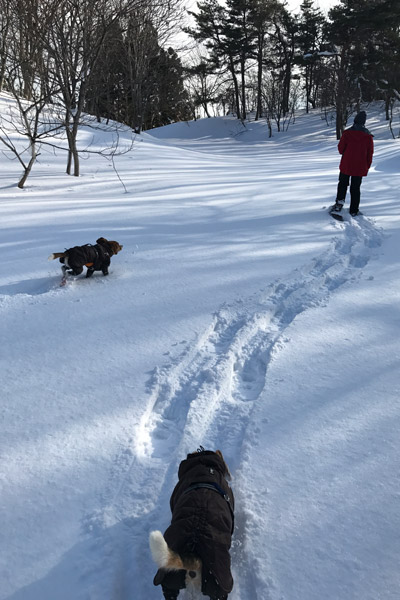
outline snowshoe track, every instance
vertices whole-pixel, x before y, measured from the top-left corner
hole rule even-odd
[[[151,590],[153,571],[147,544],[148,531],[155,528],[161,528],[169,523],[169,497],[175,483],[177,467],[187,452],[195,451],[200,444],[207,448],[221,448],[232,472],[238,471],[257,429],[251,423],[253,409],[264,388],[269,365],[284,344],[289,343],[285,332],[292,322],[305,311],[326,304],[331,294],[343,285],[349,285],[362,275],[362,270],[382,245],[383,233],[366,217],[335,225],[340,231],[327,250],[308,264],[246,299],[222,307],[214,314],[210,325],[192,346],[188,344],[179,357],[162,367],[156,367],[148,383],[147,408],[134,434],[130,452],[131,459],[127,461],[126,452],[117,457],[119,482],[114,482],[112,506],[104,507],[104,514],[112,511],[115,521],[120,521],[125,541],[119,540],[119,546],[135,548],[127,592],[117,597],[129,599],[129,588],[136,597],[158,598],[157,590]],[[265,588],[260,596],[247,547],[246,515],[240,504],[240,490],[236,490],[237,502],[237,528],[232,549],[233,567],[240,582],[232,594],[232,600],[268,599],[270,595]],[[108,546],[116,541],[108,536]]]

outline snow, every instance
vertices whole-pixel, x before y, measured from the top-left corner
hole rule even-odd
[[[288,131],[269,138],[265,122],[242,124],[228,117],[172,125],[137,136],[131,151],[114,159],[126,193],[110,162],[92,153],[83,161],[81,178],[65,176],[65,154],[44,148],[24,190],[15,188],[20,168],[4,156],[0,157],[1,265],[0,275],[2,415],[0,516],[2,525],[0,600],[152,600],[162,596],[151,580],[155,572],[148,546],[148,532],[169,525],[169,501],[181,459],[199,446],[221,449],[231,469],[236,502],[236,528],[231,552],[235,585],[231,600],[398,600],[400,540],[398,452],[399,443],[400,209],[399,141],[392,139],[378,106],[368,108],[368,127],[374,133],[376,150],[373,167],[362,185],[362,217],[337,223],[323,209],[334,201],[339,164],[333,123],[328,126],[318,113],[299,114]],[[60,289],[59,261],[47,262],[47,255],[75,245],[94,242],[100,236],[119,241],[125,247],[112,261],[109,278],[80,279]],[[109,143],[112,133],[83,131],[80,138],[94,149]]]

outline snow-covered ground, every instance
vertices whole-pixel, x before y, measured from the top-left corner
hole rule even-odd
[[[1,525],[0,600],[156,600],[162,592],[151,583],[155,571],[148,548],[148,532],[169,524],[169,499],[180,460],[199,446],[222,450],[232,471],[236,505],[236,524],[232,552],[235,586],[229,600],[398,600],[400,596],[399,436],[400,424],[400,205],[400,148],[375,107],[366,123],[375,135],[376,151],[372,170],[361,186],[364,217],[338,224],[324,210],[335,198],[339,159],[334,132],[318,114],[300,114],[288,131],[268,139],[265,123],[251,123],[245,128],[232,119],[211,119],[173,125],[138,136],[131,152],[114,159],[126,192],[109,162],[92,154],[83,163],[80,179],[64,175],[66,156],[43,149],[25,190],[15,188],[20,168],[3,156],[0,161],[1,459],[0,521]],[[47,262],[47,255],[77,244],[92,243],[101,236],[121,242],[125,249],[112,260],[109,278],[98,273],[60,288],[59,262]],[[82,131],[82,143],[101,146],[110,134]]]

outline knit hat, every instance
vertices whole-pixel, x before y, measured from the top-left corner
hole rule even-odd
[[[366,118],[367,116],[365,111],[362,111],[358,113],[354,119],[354,124],[364,126],[366,122]]]

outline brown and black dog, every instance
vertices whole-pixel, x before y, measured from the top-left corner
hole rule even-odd
[[[110,241],[102,237],[96,240],[96,245],[87,244],[82,246],[76,246],[68,249],[63,252],[54,253],[49,256],[47,260],[53,260],[59,258],[60,262],[63,263],[62,270],[64,276],[67,274],[76,276],[81,274],[85,265],[87,269],[86,277],[91,277],[95,271],[102,271],[104,275],[108,275],[108,268],[110,264],[111,256],[115,255],[122,250],[123,246],[115,241]]]
[[[179,480],[171,496],[170,505],[172,513],[171,523],[163,535],[160,531],[151,531],[149,540],[152,557],[159,568],[154,580],[154,585],[161,585],[165,600],[177,600],[180,589],[196,590],[212,600],[226,600],[233,586],[233,580],[230,567],[230,556],[229,552],[234,524],[234,500],[232,491],[227,482],[230,477],[229,470],[220,451],[207,451],[200,447],[199,451],[187,455],[187,459],[180,463],[178,474]]]

